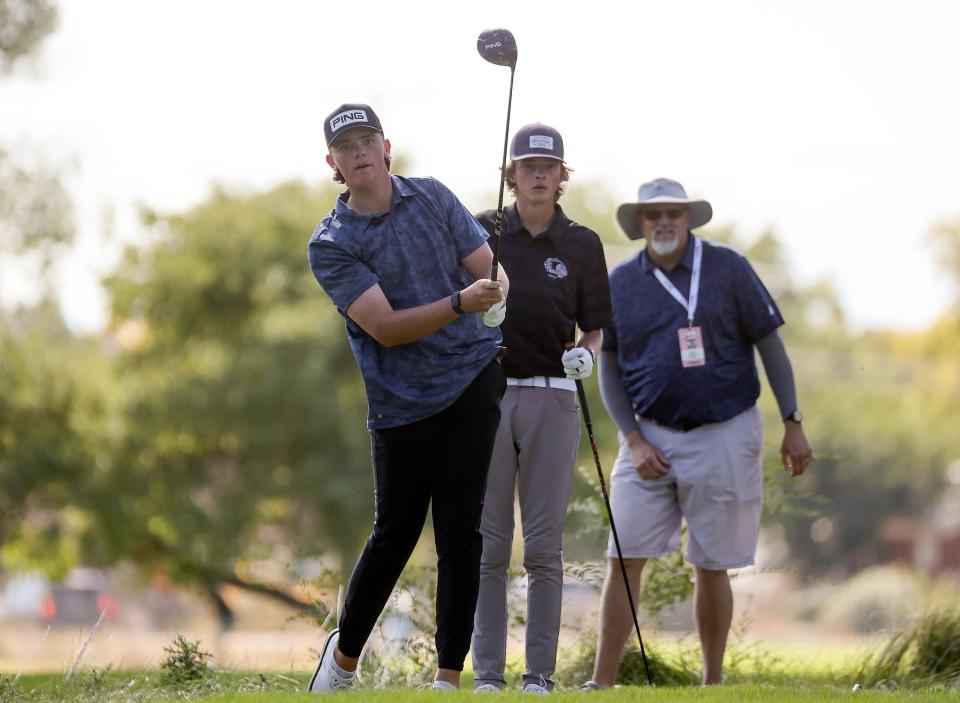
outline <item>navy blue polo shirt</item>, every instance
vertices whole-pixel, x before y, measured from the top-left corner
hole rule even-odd
[[[406,309],[434,302],[470,285],[474,280],[461,261],[486,243],[487,233],[449,189],[435,179],[392,177],[393,192],[390,212],[370,215],[353,212],[347,202],[349,191],[340,195],[333,211],[319,224],[308,243],[308,257],[313,273],[345,319],[348,339],[364,380],[369,405],[368,428],[379,429],[405,425],[435,415],[451,405],[498,352],[500,330],[483,325],[479,314],[467,313],[433,333],[414,342],[388,348],[381,345],[345,313],[360,295],[378,283],[394,310]]]
[[[609,324],[611,317],[609,284],[602,243],[595,232],[569,219],[559,205],[555,206],[555,215],[547,230],[535,237],[522,226],[515,203],[504,210],[501,231],[500,259],[510,279],[510,292],[506,316],[501,328],[507,352],[502,361],[504,372],[508,377],[524,378],[534,376],[564,377],[561,359],[566,343],[573,342],[576,326],[585,331],[600,329]],[[496,210],[487,210],[476,215],[480,223],[491,235],[495,229]]]
[[[615,267],[610,274],[614,323],[604,330],[603,350],[617,352],[625,388],[639,416],[674,429],[689,430],[704,424],[726,421],[754,405],[761,391],[754,355],[754,345],[784,323],[778,307],[746,259],[730,248],[703,241],[703,251],[699,299],[693,324],[701,328],[706,356],[705,366],[684,368],[681,363],[677,330],[688,326],[686,310],[663,287],[653,274],[655,266],[644,249],[640,255]],[[666,276],[685,297],[689,298],[695,238],[691,233],[684,257]]]

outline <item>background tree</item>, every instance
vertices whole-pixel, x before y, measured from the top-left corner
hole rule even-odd
[[[35,54],[42,43],[55,29],[58,23],[58,12],[55,4],[46,0],[0,0],[0,74],[10,72],[17,63]]]
[[[111,559],[134,558],[142,567],[162,569],[180,581],[200,584],[214,593],[220,583],[233,583],[285,595],[290,576],[283,569],[320,554],[340,555],[335,567],[349,567],[370,527],[372,491],[364,390],[338,314],[315,281],[305,260],[307,239],[340,190],[333,183],[312,188],[293,181],[261,194],[241,195],[219,190],[206,202],[181,215],[144,214],[154,239],[148,245],[128,249],[121,265],[105,283],[112,302],[113,327],[123,347],[116,360],[122,411],[117,445],[108,470],[97,477],[100,537]],[[273,563],[274,569],[257,573],[256,566]]]
[[[75,231],[70,201],[57,172],[42,165],[27,165],[23,156],[16,157],[0,146],[0,271],[16,267],[37,291],[37,303],[12,310],[0,301],[0,486],[0,567],[8,569],[39,568],[57,578],[81,558],[88,516],[73,506],[75,496],[82,491],[83,478],[93,462],[92,441],[100,414],[98,377],[104,361],[97,344],[75,338],[68,332],[54,300],[53,265],[72,243]],[[57,13],[53,3],[0,0],[0,81],[12,72],[14,65],[36,55],[43,41],[56,27]]]

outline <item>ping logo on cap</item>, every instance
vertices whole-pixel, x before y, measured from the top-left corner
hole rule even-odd
[[[553,137],[545,135],[530,135],[528,145],[532,149],[544,149],[552,151],[554,147],[554,141]]]
[[[335,132],[339,129],[351,124],[358,122],[368,122],[367,111],[360,109],[354,109],[339,113],[330,119],[330,126],[331,132]]]

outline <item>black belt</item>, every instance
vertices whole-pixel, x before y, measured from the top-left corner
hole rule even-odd
[[[710,423],[698,422],[681,423],[683,424],[661,422],[657,420],[647,417],[640,418],[657,426],[672,430],[673,431],[685,433],[703,426]]]

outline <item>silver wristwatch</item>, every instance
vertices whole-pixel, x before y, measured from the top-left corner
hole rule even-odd
[[[799,410],[795,410],[783,418],[783,422],[789,421],[794,422],[798,424],[802,423],[803,419],[803,414]]]

